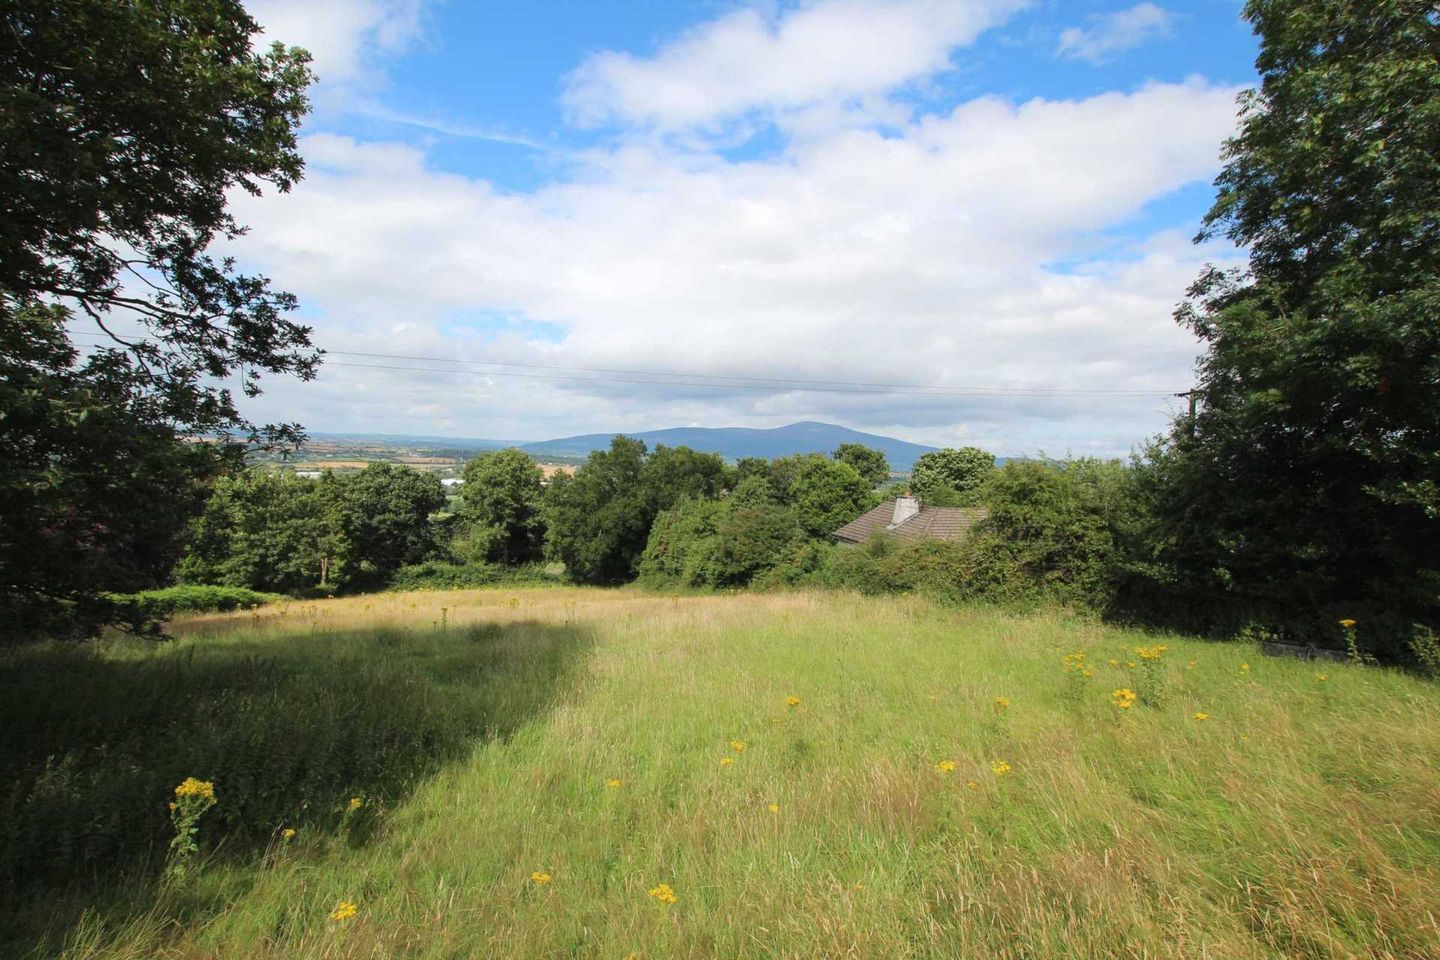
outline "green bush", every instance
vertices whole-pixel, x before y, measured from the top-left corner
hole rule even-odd
[[[427,562],[401,567],[390,579],[390,589],[398,591],[471,589],[504,584],[533,584],[554,582],[556,578],[547,574],[544,564],[531,564],[516,566],[482,563],[453,563],[438,561]]]
[[[279,594],[263,593],[243,588],[200,585],[180,585],[168,588],[127,594],[105,594],[104,599],[112,608],[114,621],[130,628],[140,630],[153,623],[167,620],[184,613],[221,612],[239,609],[249,609],[283,599]]]

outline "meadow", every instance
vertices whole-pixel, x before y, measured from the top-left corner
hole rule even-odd
[[[73,958],[803,958],[1247,958],[1436,957],[1440,946],[1440,686],[1389,669],[1264,658],[1255,647],[1128,631],[1070,615],[943,607],[918,598],[805,593],[663,596],[640,591],[554,588],[384,594],[191,617],[171,624],[172,643],[117,638],[89,651],[45,646],[13,652],[0,665],[0,760],[13,787],[5,809],[7,900],[0,954]],[[217,804],[200,819],[201,858],[182,879],[160,880],[172,789],[188,776],[212,781]]]

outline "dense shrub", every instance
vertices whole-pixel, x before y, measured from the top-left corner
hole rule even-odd
[[[239,609],[249,609],[282,599],[281,595],[254,591],[242,588],[202,585],[181,585],[163,589],[127,594],[107,594],[104,599],[112,606],[116,622],[137,629],[154,622],[167,620],[184,613],[221,612]]]
[[[640,562],[640,577],[653,583],[676,583],[688,586],[734,587],[747,585],[758,575],[775,566],[804,535],[793,511],[773,500],[772,489],[765,477],[756,475],[742,480],[733,493],[722,501],[690,500],[658,515]]]
[[[401,568],[391,577],[390,586],[391,590],[441,590],[478,588],[502,584],[534,584],[555,582],[556,577],[546,573],[545,565],[537,563],[516,566],[482,563],[452,563],[441,561],[427,561]]]

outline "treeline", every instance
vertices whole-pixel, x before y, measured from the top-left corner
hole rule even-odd
[[[650,452],[642,441],[617,436],[608,450],[595,451],[574,474],[559,473],[547,484],[535,460],[515,448],[484,453],[466,463],[459,510],[447,515],[443,487],[433,476],[408,468],[378,463],[350,476],[325,473],[316,481],[252,469],[221,478],[191,530],[175,573],[179,581],[293,593],[366,589],[386,585],[454,587],[517,579],[517,572],[548,562],[563,564],[565,575],[574,582],[612,585],[632,581],[646,568],[659,575],[667,532],[697,516],[720,518],[729,552],[763,551],[739,573],[677,577],[692,585],[741,585],[774,563],[785,546],[823,538],[880,501],[875,484],[890,475],[883,454],[853,445],[842,446],[831,458],[820,454],[726,464],[718,455],[663,445]]]
[[[466,463],[459,511],[444,514],[445,494],[433,476],[405,467],[376,464],[356,474],[308,480],[249,470],[222,479],[192,529],[176,573],[179,581],[297,594],[380,588],[458,588],[563,577],[584,584],[615,585],[638,581],[657,587],[766,589],[809,586],[877,593],[919,591],[943,600],[1063,605],[1113,618],[1229,636],[1336,647],[1347,641],[1339,619],[1358,619],[1363,654],[1423,664],[1438,658],[1426,607],[1404,601],[1415,582],[1362,583],[1299,601],[1291,579],[1218,587],[1215,554],[1198,551],[1176,531],[1197,526],[1173,474],[1177,452],[1161,445],[1129,462],[1091,459],[1011,461],[997,468],[993,456],[975,448],[937,451],[919,458],[907,482],[878,486],[891,475],[883,453],[849,444],[833,452],[725,463],[718,455],[617,437],[574,471],[545,481],[538,463],[515,448],[483,453]],[[913,491],[927,504],[982,507],[986,515],[959,541],[904,542],[884,537],[856,547],[834,543],[833,532],[888,498]]]

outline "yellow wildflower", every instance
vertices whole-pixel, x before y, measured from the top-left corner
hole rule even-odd
[[[956,769],[956,762],[952,760],[942,760],[935,765],[935,769],[942,774],[948,774],[952,772]]]
[[[1136,702],[1137,696],[1133,690],[1129,688],[1120,688],[1112,691],[1112,702],[1114,706],[1120,709],[1130,709]]]
[[[801,699],[797,696],[791,695],[786,698],[786,702],[789,707],[796,707],[801,703]]]
[[[773,814],[778,814],[780,809],[779,805],[776,803],[770,803],[768,806],[768,810]]]
[[[1316,680],[1322,683],[1328,681],[1328,675],[1322,673],[1316,675]]]
[[[746,742],[741,740],[736,739],[731,741],[732,750],[738,753],[743,753],[747,748]]]
[[[606,781],[607,788],[615,789],[622,786],[622,780],[615,778],[611,778]]]
[[[1192,660],[1187,663],[1187,669],[1193,670],[1197,664],[1197,660]]]
[[[1135,669],[1137,665],[1134,661],[1127,661],[1125,665],[1127,669]]]
[[[1193,715],[1193,719],[1197,721],[1204,721],[1209,719],[1209,714],[1202,712],[1197,712]]]
[[[283,839],[287,841],[291,840],[296,836],[297,832],[294,828],[287,828],[283,830],[281,835]]]
[[[1341,626],[1347,630],[1354,627],[1356,625],[1357,621],[1353,619],[1347,618],[1338,621]]]
[[[1007,775],[1011,773],[1013,769],[1009,763],[1002,759],[997,759],[992,761],[991,765],[992,773],[997,777]]]
[[[734,763],[733,758],[725,757],[721,758],[719,762],[721,766],[728,766]]]
[[[648,891],[649,895],[658,901],[667,905],[676,903],[678,898],[670,886],[664,883],[660,883],[654,888]]]
[[[1007,698],[1002,696],[998,696],[994,698],[994,705],[999,710],[1004,710],[1009,708],[1012,702]]]
[[[966,787],[972,790],[979,790],[979,782],[972,780],[966,782]]]
[[[354,917],[358,913],[356,903],[348,901],[341,901],[328,917],[333,921],[339,923]]]
[[[1120,666],[1120,660],[1111,658],[1108,662],[1110,666],[1115,667]]]
[[[552,878],[550,874],[543,872],[537,871],[531,873],[530,878],[536,886],[542,886],[550,883]]]
[[[1251,666],[1247,663],[1241,663],[1239,670],[1242,675],[1248,674]]]
[[[363,806],[363,798],[356,796],[358,797],[353,797],[349,800],[348,809],[353,811],[359,809]]]
[[[1161,659],[1164,653],[1168,651],[1168,646],[1164,644],[1159,644],[1149,647],[1139,647],[1135,648],[1135,652],[1142,660],[1151,661],[1157,661]]]
[[[177,786],[174,792],[176,797],[199,797],[209,800],[215,799],[213,782],[203,781],[190,777]]]
[[[1077,651],[1063,657],[1064,670],[1068,672],[1078,670],[1084,666],[1086,655],[1085,651]]]
[[[1081,671],[1082,676],[1087,679],[1093,677],[1093,669],[1089,667],[1084,667]]]

